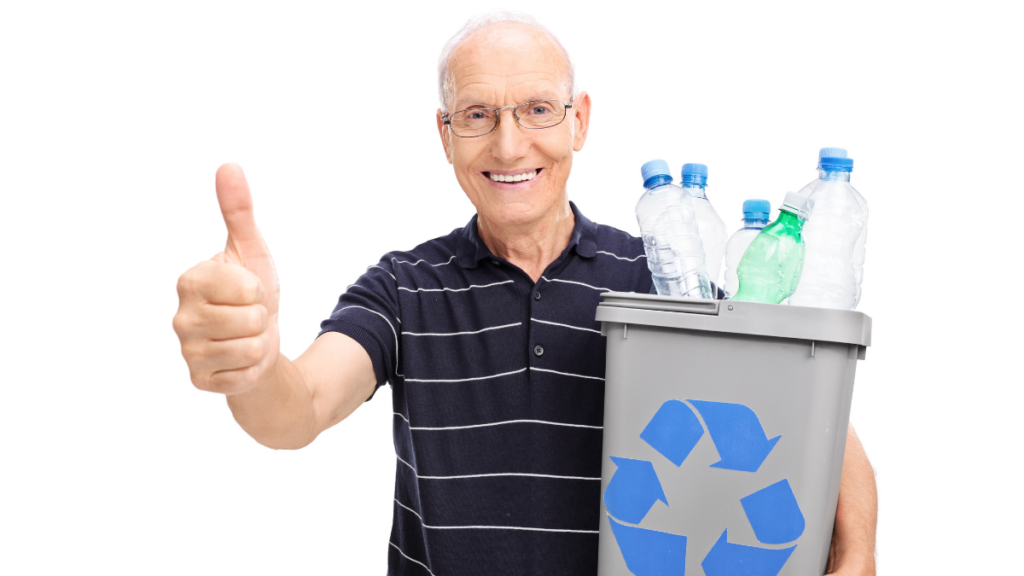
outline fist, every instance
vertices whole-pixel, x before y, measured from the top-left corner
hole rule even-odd
[[[218,169],[216,185],[218,199],[228,232],[226,249],[209,260],[198,264],[180,276],[177,286],[179,308],[173,319],[173,327],[180,340],[182,354],[189,368],[192,382],[199,389],[231,395],[251,391],[275,365],[279,352],[279,332],[277,320],[279,293],[277,276],[268,250],[255,224],[250,193],[244,175],[238,166],[228,164]]]

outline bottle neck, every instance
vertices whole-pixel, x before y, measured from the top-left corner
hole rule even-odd
[[[768,223],[768,219],[747,219],[743,219],[745,229],[763,229]]]
[[[850,180],[851,172],[847,171],[841,171],[825,170],[821,169],[819,172],[819,180],[838,181],[844,181],[849,182]]]
[[[804,220],[798,216],[798,214],[790,211],[785,208],[781,208],[779,217],[777,220],[789,225],[794,225],[802,227]]]
[[[644,187],[647,189],[652,189],[672,182],[672,177],[668,175],[658,175],[648,178],[644,183]]]
[[[682,185],[683,189],[687,191],[692,197],[697,198],[707,198],[705,189],[705,185],[696,183],[684,182]]]

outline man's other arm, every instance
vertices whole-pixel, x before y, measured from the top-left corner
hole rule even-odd
[[[826,573],[845,576],[873,576],[875,572],[875,538],[877,519],[877,493],[874,473],[861,443],[851,424],[849,425],[832,544]]]

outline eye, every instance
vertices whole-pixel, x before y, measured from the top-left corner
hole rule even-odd
[[[487,118],[487,113],[480,111],[472,111],[467,114],[468,119],[473,120],[482,120]]]
[[[527,109],[526,113],[531,116],[539,116],[548,115],[553,112],[551,105],[545,102],[538,103],[534,103]]]

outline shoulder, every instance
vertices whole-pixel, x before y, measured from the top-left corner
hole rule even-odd
[[[613,258],[619,261],[638,263],[646,267],[646,258],[642,240],[626,232],[610,226],[599,224],[595,224],[595,234],[596,256],[600,258]]]
[[[388,268],[393,270],[413,267],[411,269],[435,267],[456,262],[459,236],[464,229],[454,229],[451,233],[425,241],[409,250],[397,250],[389,251],[381,257],[381,264],[385,264]]]

